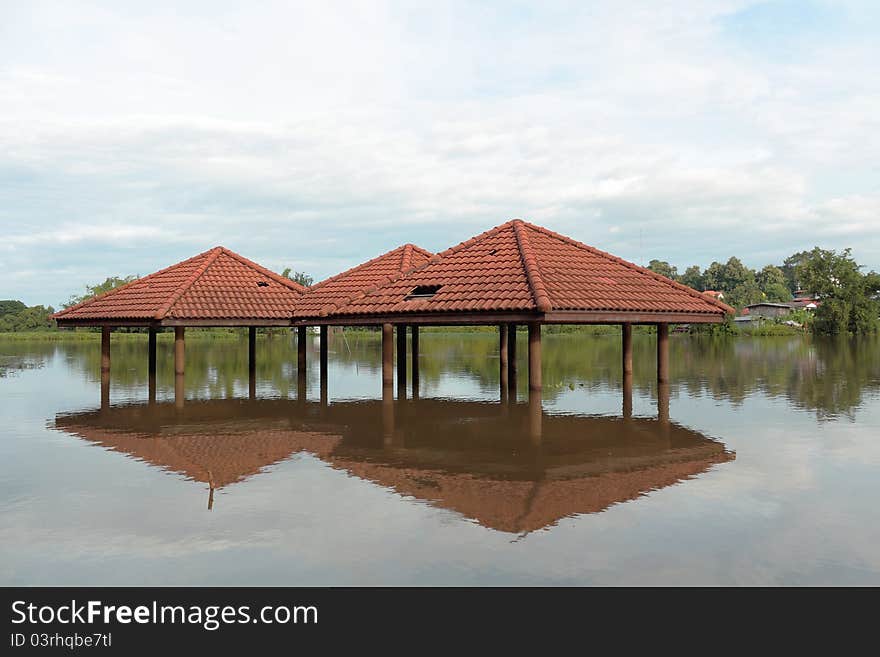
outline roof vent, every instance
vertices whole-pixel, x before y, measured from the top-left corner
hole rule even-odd
[[[269,285],[269,283],[265,281],[258,281],[257,284],[258,287],[268,287]]]
[[[430,299],[441,289],[442,285],[422,285],[414,288],[405,298],[405,300],[424,299]]]

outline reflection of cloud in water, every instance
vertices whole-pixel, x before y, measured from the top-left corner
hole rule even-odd
[[[213,491],[240,482],[297,453],[308,452],[333,468],[407,496],[449,509],[492,529],[515,533],[528,532],[550,526],[567,516],[596,512],[692,477],[734,457],[722,444],[676,424],[652,419],[543,414],[540,435],[536,437],[527,406],[426,399],[393,404],[391,417],[381,401],[341,402],[325,406],[280,400],[219,400],[187,403],[182,410],[170,404],[120,406],[98,411],[57,416],[55,427],[112,450],[205,484]]]

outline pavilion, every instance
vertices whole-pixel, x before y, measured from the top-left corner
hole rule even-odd
[[[110,366],[110,329],[115,326],[148,327],[151,399],[155,398],[156,329],[175,327],[175,370],[180,403],[183,399],[184,327],[236,326],[249,328],[250,397],[255,396],[255,329],[261,326],[298,327],[298,372],[300,393],[304,398],[307,326],[320,326],[321,398],[327,400],[327,326],[370,325],[382,326],[382,369],[383,399],[390,400],[394,371],[394,331],[397,327],[398,398],[406,395],[406,334],[411,331],[413,398],[418,396],[418,328],[431,325],[498,325],[501,399],[516,391],[516,328],[524,323],[528,328],[528,388],[539,401],[541,386],[541,327],[546,324],[621,324],[624,397],[632,379],[632,325],[655,325],[657,333],[657,381],[663,385],[669,381],[669,323],[720,323],[734,310],[720,301],[613,255],[516,218],[435,255],[408,243],[307,289],[221,246],[55,314],[59,327],[102,326],[102,385]],[[109,377],[102,387],[102,400],[109,399]]]
[[[144,327],[149,329],[148,347],[150,398],[155,399],[156,333],[159,328],[173,327],[175,331],[175,346],[174,350],[176,382],[182,401],[183,381],[185,370],[185,327],[249,327],[249,370],[254,373],[256,327],[289,326],[294,307],[307,288],[259,265],[222,246],[218,246],[191,258],[60,311],[52,316],[60,327],[100,326],[102,330],[101,354],[102,400],[109,401],[110,334],[112,327]]]
[[[720,301],[632,263],[536,225],[515,219],[474,237],[439,254],[388,281],[317,309],[314,305],[294,316],[296,324],[345,325],[371,324],[383,326],[383,386],[390,386],[393,380],[393,330],[397,327],[398,387],[406,374],[405,336],[408,325],[413,331],[413,363],[418,359],[417,327],[425,325],[499,325],[500,382],[515,391],[516,324],[528,325],[529,390],[541,390],[541,326],[545,324],[622,324],[624,377],[632,374],[632,325],[649,324],[657,327],[657,377],[660,384],[669,381],[668,337],[670,323],[720,323],[734,310]]]

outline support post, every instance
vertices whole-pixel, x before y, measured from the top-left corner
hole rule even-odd
[[[632,324],[624,323],[622,326],[622,371],[625,379],[627,374],[631,375],[633,371],[632,346]]]
[[[383,382],[382,395],[382,426],[383,446],[390,447],[394,441],[395,425],[395,411],[392,382]]]
[[[248,363],[249,373],[254,373],[256,369],[256,327],[249,327],[248,332]]]
[[[419,325],[412,325],[411,330],[411,355],[412,363],[411,367],[412,377],[412,399],[418,399],[420,394],[419,357]]]
[[[320,328],[320,343],[319,350],[320,362],[320,395],[321,405],[325,406],[328,401],[328,326],[323,324]]]
[[[508,388],[511,402],[516,402],[517,378],[516,334],[517,330],[516,324],[510,323],[507,328],[508,348]]]
[[[307,364],[306,356],[307,338],[306,326],[297,326],[297,365],[298,371],[305,372]]]
[[[502,402],[506,402],[508,398],[508,330],[507,324],[499,324],[499,377],[500,397]]]
[[[110,350],[110,346],[111,328],[108,326],[103,326],[102,329],[101,352],[101,372],[109,372],[111,367]]]
[[[185,331],[184,327],[175,327],[175,347],[174,351],[175,371],[175,375],[183,375],[185,372]]]
[[[185,377],[183,373],[175,374],[175,408],[180,409],[184,408],[185,394]]]
[[[157,331],[155,327],[149,327],[148,332],[148,373],[154,377],[156,373],[157,357]]]
[[[393,386],[393,324],[387,323],[382,325],[382,380],[383,386]]]
[[[665,383],[669,381],[669,325],[665,323],[657,324],[657,378],[658,382]]]
[[[407,328],[405,324],[398,324],[396,327],[396,348],[397,352],[396,356],[397,366],[397,398],[402,400],[406,398],[406,382],[407,378],[406,367],[406,330]]]
[[[541,324],[534,322],[528,325],[529,350],[528,354],[529,362],[529,390],[542,390],[542,384],[541,332]]]

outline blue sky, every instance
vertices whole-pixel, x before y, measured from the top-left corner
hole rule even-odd
[[[815,245],[852,248],[859,262],[880,270],[880,4],[875,2],[739,1],[560,3],[242,3],[236,2],[176,3],[0,2],[0,297],[54,305],[109,275],[145,274],[221,243],[278,271],[289,265],[321,279],[409,240],[436,251],[513,217],[525,218],[640,263],[659,257],[683,267],[739,256],[755,267]]]

